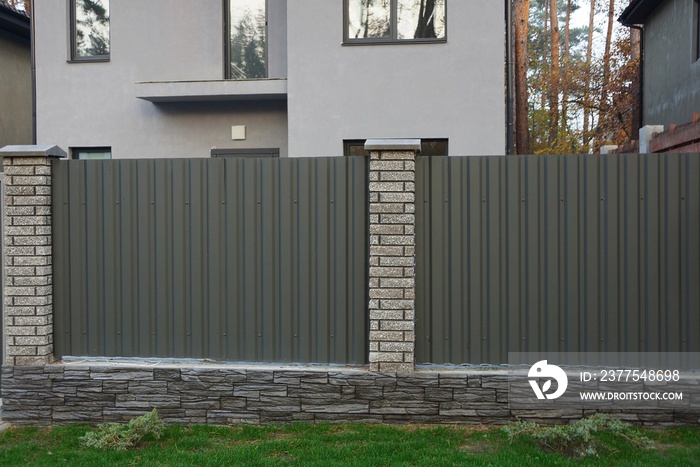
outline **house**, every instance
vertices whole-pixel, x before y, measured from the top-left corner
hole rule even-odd
[[[32,83],[30,33],[31,32],[29,16],[25,12],[12,7],[0,0],[0,147],[13,144],[31,144],[33,139],[32,130]]]
[[[661,125],[668,128],[672,125],[690,122],[695,112],[700,112],[700,0],[632,0],[619,19],[623,25],[643,30],[642,79],[642,125]]]
[[[505,2],[467,2],[460,0],[150,0],[146,2],[121,2],[106,0],[34,0],[38,144],[57,144],[76,158],[126,158],[203,157],[233,155],[326,156],[361,153],[366,138],[422,138],[425,154],[496,155],[506,151],[505,55]]]

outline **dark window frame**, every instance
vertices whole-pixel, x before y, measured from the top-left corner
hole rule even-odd
[[[223,0],[223,38],[224,42],[223,53],[223,75],[225,80],[245,80],[231,77],[231,25],[230,10],[231,0]],[[269,0],[265,0],[265,50],[264,54],[265,64],[265,76],[261,78],[248,78],[251,79],[269,79]]]
[[[449,138],[421,138],[421,152],[418,154],[429,157],[440,157],[449,155]],[[369,157],[369,152],[363,150],[366,139],[350,139],[346,140],[343,140],[343,157]],[[445,143],[445,149],[444,154],[430,154],[430,151],[423,151],[424,144],[431,144],[434,143]],[[359,148],[360,146],[362,154],[351,154],[352,148]]]
[[[105,55],[81,56],[78,55],[77,44],[77,4],[78,0],[69,0],[69,13],[70,49],[70,57],[69,62],[73,63],[94,62],[109,62],[111,58],[111,24],[110,22],[108,39],[110,52]],[[104,1],[109,2],[109,0]]]
[[[79,159],[78,153],[82,152],[95,153],[104,153],[109,152],[110,156],[110,160],[113,159],[113,155],[111,146],[78,146],[74,147],[70,147],[70,153],[71,159],[76,160],[108,160],[106,159]]]
[[[444,37],[438,38],[425,38],[403,39],[398,39],[398,21],[397,17],[398,5],[398,0],[390,0],[390,25],[391,37],[387,38],[349,38],[348,33],[349,9],[349,0],[343,0],[343,45],[386,45],[409,44],[433,44],[446,43],[448,35],[448,23],[447,25],[448,11],[447,0],[445,0],[445,28]]]
[[[229,148],[212,148],[210,154],[212,158],[225,158],[229,157],[246,158],[280,158],[280,148],[259,148],[245,149],[237,148],[233,149]]]

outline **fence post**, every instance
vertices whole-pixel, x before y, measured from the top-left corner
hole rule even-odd
[[[369,197],[370,210],[369,305],[370,322],[369,339],[369,354],[370,370],[380,372],[410,372],[415,370],[415,161],[420,146],[420,139],[374,139],[365,141],[365,149],[370,152]]]
[[[0,149],[5,175],[4,221],[5,241],[4,326],[6,339],[4,352],[6,365],[26,366],[47,364],[53,360],[53,330],[51,212],[51,159],[65,157],[67,153],[55,146],[7,146]]]

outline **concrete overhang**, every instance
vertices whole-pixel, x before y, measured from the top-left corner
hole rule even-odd
[[[664,0],[633,0],[623,12],[618,19],[619,22],[627,26],[638,24],[643,24],[647,18]]]
[[[376,139],[367,139],[363,148],[367,151],[421,151],[421,139],[389,138],[378,138]]]
[[[287,79],[279,79],[229,80],[183,81],[136,82],[137,90],[137,98],[149,101],[153,103],[200,102],[215,101],[249,101],[272,100],[287,100]]]

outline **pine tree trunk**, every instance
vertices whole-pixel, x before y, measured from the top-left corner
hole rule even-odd
[[[530,0],[515,0],[515,15],[514,19],[515,39],[515,126],[516,154],[530,154],[529,139],[528,114],[528,93],[527,80],[528,58],[528,32]]]
[[[592,65],[592,54],[595,13],[596,0],[591,0],[590,7],[589,19],[588,36],[586,58],[586,74],[585,79],[584,102],[583,135],[583,146],[587,148],[590,141],[590,134],[591,106],[590,98],[592,75],[591,77]]]
[[[608,87],[610,79],[610,63],[614,14],[614,6],[615,0],[609,0],[608,19],[608,25],[606,35],[605,48],[603,60],[603,71],[601,93],[600,103],[599,107],[601,112],[606,112],[609,107],[608,102]],[[605,136],[596,131],[597,138],[595,142],[595,147],[600,147],[603,143],[602,138]]]
[[[559,61],[560,37],[558,19],[557,0],[550,0],[549,4],[550,10],[551,65],[550,78],[549,101],[550,127],[549,141],[550,145],[556,145],[558,142],[559,118],[559,103],[560,81]]]
[[[571,10],[571,0],[567,0],[565,28],[564,54],[561,86],[562,92],[562,101],[561,106],[562,110],[561,121],[561,125],[564,132],[567,132],[568,126],[568,104],[567,100],[568,98],[569,76],[569,64],[570,32]]]

